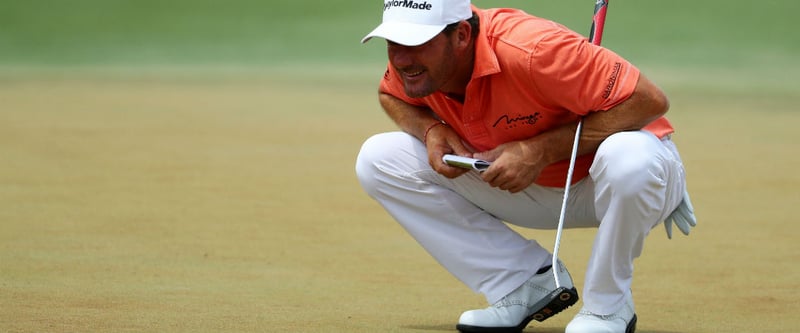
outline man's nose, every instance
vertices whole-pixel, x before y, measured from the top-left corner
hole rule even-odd
[[[396,45],[389,48],[389,59],[394,66],[401,68],[407,66],[413,65],[413,55],[409,47],[398,45]]]

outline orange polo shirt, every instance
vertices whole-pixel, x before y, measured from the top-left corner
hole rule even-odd
[[[567,123],[575,123],[582,116],[594,111],[610,109],[624,101],[633,93],[639,77],[639,70],[623,58],[609,50],[589,43],[587,38],[555,22],[530,15],[516,9],[479,9],[473,6],[480,19],[480,31],[475,43],[475,62],[471,80],[466,89],[466,97],[463,103],[452,99],[440,92],[421,98],[411,98],[405,95],[402,80],[390,64],[380,84],[380,91],[390,94],[410,104],[429,108],[456,131],[466,142],[479,151],[491,150],[502,143],[526,139]],[[564,186],[570,160],[564,160],[547,166],[536,180],[539,185],[555,187]],[[586,177],[594,157],[593,153],[577,157],[573,182]],[[663,116],[645,128],[660,137],[671,133],[673,129]]]

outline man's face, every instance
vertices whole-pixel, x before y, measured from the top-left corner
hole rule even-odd
[[[454,53],[454,46],[449,35],[445,33],[441,33],[424,44],[417,46],[406,46],[387,41],[388,58],[391,64],[401,77],[404,85],[405,92],[409,97],[416,98],[427,96],[444,87],[453,77],[455,73],[457,58]]]

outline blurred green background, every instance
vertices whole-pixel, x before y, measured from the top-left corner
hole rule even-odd
[[[114,69],[180,69],[193,71],[268,71],[281,74],[284,79],[319,80],[319,75],[361,77],[378,72],[385,61],[384,46],[380,39],[361,46],[358,40],[380,22],[381,1],[272,1],[238,0],[227,1],[85,0],[62,1],[56,0],[2,0],[0,4],[0,75],[35,70]],[[680,82],[686,90],[697,87],[714,91],[756,91],[785,96],[798,90],[800,39],[793,16],[800,11],[800,2],[788,0],[738,1],[707,0],[688,2],[640,1],[611,1],[603,44],[626,57],[649,73],[663,74],[658,80],[663,83]],[[520,8],[536,15],[556,20],[583,34],[588,34],[593,6],[591,1],[522,0],[491,1],[473,1],[479,7],[504,6]]]
[[[0,64],[7,66],[38,66],[43,65],[94,66],[145,65],[278,66],[290,64],[356,64],[382,61],[382,42],[360,46],[358,40],[380,21],[381,5],[379,1],[348,0],[340,1],[172,0],[2,0],[0,4]],[[788,0],[738,1],[707,0],[703,1],[611,1],[604,44],[639,63],[679,68],[695,67],[712,68],[766,69],[774,70],[793,65],[800,50],[800,37],[794,17],[800,10],[800,2]],[[520,0],[490,1],[474,1],[479,7],[500,6],[518,7],[539,16],[555,19],[582,33],[588,32],[592,8],[591,1]]]

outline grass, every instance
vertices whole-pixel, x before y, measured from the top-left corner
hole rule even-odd
[[[451,332],[460,311],[486,305],[434,262],[390,217],[358,188],[352,165],[360,143],[373,133],[395,129],[376,104],[375,87],[385,62],[381,42],[359,45],[357,41],[379,21],[379,6],[358,2],[168,1],[30,1],[0,1],[0,270],[0,332]],[[637,265],[635,293],[640,332],[793,332],[800,322],[792,316],[800,287],[794,262],[800,259],[791,207],[798,202],[796,111],[800,94],[795,57],[800,47],[791,16],[798,8],[794,1],[726,2],[715,0],[684,4],[649,2],[612,2],[604,44],[630,58],[667,91],[673,104],[669,116],[675,125],[700,223],[691,236],[667,240],[660,227],[654,230]],[[591,6],[577,1],[509,1],[502,3],[556,19],[581,32],[588,30]],[[569,230],[561,254],[580,286],[594,231]],[[560,333],[576,308],[527,331]],[[552,232],[519,230],[552,248]],[[489,1],[475,1],[479,5],[499,5]]]
[[[0,91],[5,106],[0,114],[0,227],[0,327],[9,332],[245,332],[268,331],[315,332],[452,332],[454,319],[464,309],[484,306],[482,301],[445,272],[357,187],[352,164],[359,145],[370,134],[395,128],[376,107],[373,79],[364,72],[341,84],[336,70],[303,74],[274,72],[245,76],[130,74],[86,74],[55,78],[45,75],[3,80]],[[641,333],[750,331],[791,332],[798,323],[790,313],[797,298],[795,228],[789,208],[797,201],[796,149],[794,99],[769,97],[770,116],[756,111],[765,104],[761,95],[709,92],[668,84],[673,100],[672,120],[678,127],[677,143],[681,146],[700,223],[691,236],[667,240],[660,227],[655,229],[637,266],[636,294]],[[567,231],[562,254],[580,286],[593,230]],[[572,311],[529,330],[549,333],[562,331]],[[520,230],[551,248],[552,232]],[[757,319],[746,315],[754,306],[765,311]]]
[[[0,62],[36,65],[115,65],[126,64],[147,65],[184,64],[217,65],[221,64],[274,65],[284,63],[287,59],[300,62],[317,61],[340,61],[353,55],[345,50],[358,46],[358,34],[372,24],[362,20],[359,24],[352,24],[352,17],[366,16],[355,3],[285,1],[280,3],[249,0],[222,1],[134,1],[116,0],[108,1],[84,0],[65,2],[35,1],[0,3],[0,40],[5,47],[0,49]],[[327,52],[327,48],[334,48],[334,52]],[[337,46],[345,42],[347,47]]]

